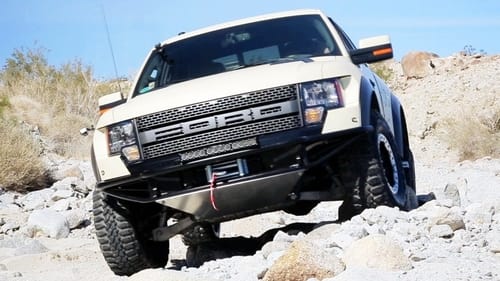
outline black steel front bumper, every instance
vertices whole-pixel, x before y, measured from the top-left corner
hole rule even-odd
[[[263,207],[286,203],[288,194],[295,190],[300,190],[301,183],[300,179],[307,170],[320,166],[345,149],[354,141],[367,135],[367,133],[373,131],[373,127],[369,126],[323,135],[320,134],[321,127],[305,128],[261,136],[258,138],[259,148],[249,149],[186,163],[179,163],[172,159],[165,158],[137,164],[129,164],[129,169],[133,174],[129,177],[113,181],[99,182],[97,188],[112,196],[127,200],[145,203],[150,202],[158,202],[194,214],[202,216],[211,216],[200,212],[205,212],[200,204],[207,204],[207,200],[200,200],[200,198],[208,198],[209,184],[204,176],[200,176],[206,166],[215,163],[241,158],[253,159],[270,156],[276,164],[261,167],[242,177],[219,183],[217,187],[217,193],[224,198],[245,197],[249,200],[261,200]],[[237,202],[240,200],[231,200],[231,205],[240,205],[251,202]],[[230,212],[236,211],[230,206],[224,206]],[[274,198],[272,202],[267,202],[263,197]],[[251,206],[259,207],[254,201]]]

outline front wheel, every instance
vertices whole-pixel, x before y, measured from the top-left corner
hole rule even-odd
[[[93,211],[96,234],[103,255],[111,270],[118,275],[131,275],[146,268],[153,268],[164,267],[168,261],[169,247],[169,241],[159,242],[149,240],[146,234],[148,229],[141,229],[138,227],[140,218],[134,219],[134,212],[136,217],[145,212],[148,208],[140,208],[140,210],[132,210],[111,196],[106,196],[102,191],[96,190],[93,193]],[[154,215],[152,211],[156,211],[151,208],[148,215]]]
[[[344,159],[343,168],[343,173],[344,183],[348,191],[344,202],[339,211],[339,215],[341,219],[348,219],[354,215],[361,213],[365,208],[374,208],[383,205],[392,207],[396,206],[404,210],[410,210],[417,206],[413,202],[415,197],[410,194],[415,191],[411,188],[407,188],[411,184],[406,181],[404,165],[395,143],[394,138],[384,118],[378,112],[372,113],[372,124],[374,127],[374,132],[369,135],[368,138],[353,144],[351,153],[349,158]]]

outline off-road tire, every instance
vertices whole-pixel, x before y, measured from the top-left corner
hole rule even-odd
[[[394,138],[385,120],[378,112],[373,112],[371,118],[374,130],[367,138],[363,138],[352,145],[348,155],[341,160],[342,178],[347,190],[345,199],[339,210],[339,220],[346,220],[360,213],[367,208],[375,208],[383,205],[391,207],[396,206],[404,210],[408,210],[417,206],[413,202],[416,197],[411,194],[415,189],[407,190],[411,183],[407,182],[401,156],[397,153],[397,149]],[[410,170],[414,169],[413,163],[409,163],[411,166]],[[414,174],[414,170],[406,174]]]
[[[169,242],[158,242],[147,239],[144,234],[138,233],[134,227],[133,219],[126,215],[127,209],[123,206],[121,206],[118,200],[110,196],[106,196],[103,192],[97,190],[93,192],[93,211],[96,234],[103,255],[108,265],[113,272],[118,275],[131,275],[146,268],[153,268],[164,267],[168,261],[169,247]]]

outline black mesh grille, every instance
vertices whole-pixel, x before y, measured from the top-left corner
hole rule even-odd
[[[160,143],[148,146],[143,148],[144,156],[147,160],[148,159],[189,150],[220,143],[229,142],[250,137],[287,130],[300,127],[302,123],[301,118],[298,116],[291,116],[254,123],[246,124],[232,128],[228,128],[187,137]]]
[[[226,97],[221,99],[194,104],[180,108],[176,108],[139,117],[137,120],[138,131],[144,131],[150,128],[167,125],[173,122],[181,121],[189,118],[193,118],[209,114],[213,114],[234,109],[243,108],[258,104],[263,104],[274,101],[295,99],[297,98],[296,89],[296,85],[289,85],[232,96]]]
[[[159,139],[155,142],[143,145],[143,155],[145,159],[150,159],[183,152],[206,148],[218,144],[233,142],[258,136],[264,134],[273,133],[298,128],[302,126],[301,114],[297,111],[285,115],[277,116],[275,118],[259,120],[223,128],[177,137],[163,140]],[[228,112],[250,108],[257,106],[276,103],[293,100],[297,100],[297,88],[295,84],[227,97],[220,99],[189,105],[181,108],[177,108],[164,111],[139,117],[136,121],[139,132],[147,132],[151,130],[183,123],[188,120],[192,120],[197,118],[214,116],[218,113],[223,112]],[[273,111],[272,107],[266,110]]]

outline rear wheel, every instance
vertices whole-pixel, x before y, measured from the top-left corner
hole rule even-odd
[[[411,191],[407,187],[409,183],[406,180],[403,162],[397,148],[392,134],[386,122],[378,112],[372,113],[372,124],[374,127],[374,132],[369,135],[367,140],[364,139],[353,144],[348,156],[344,158],[342,162],[343,178],[344,183],[348,189],[346,198],[339,211],[339,216],[341,220],[349,219],[353,216],[360,213],[367,208],[374,208],[383,205],[392,207],[396,206],[402,209],[407,210],[414,208],[415,204],[411,202],[415,196],[411,196]]]
[[[158,242],[148,239],[146,233],[150,233],[147,228],[143,228],[139,229],[139,219],[134,219],[130,210],[116,199],[110,196],[106,196],[102,191],[95,190],[93,194],[93,212],[97,238],[103,255],[111,270],[118,275],[131,275],[141,270],[148,268],[156,268],[165,266],[168,260],[169,248],[169,241]],[[147,206],[142,206],[141,214],[148,211],[152,213],[153,209],[147,210]]]

